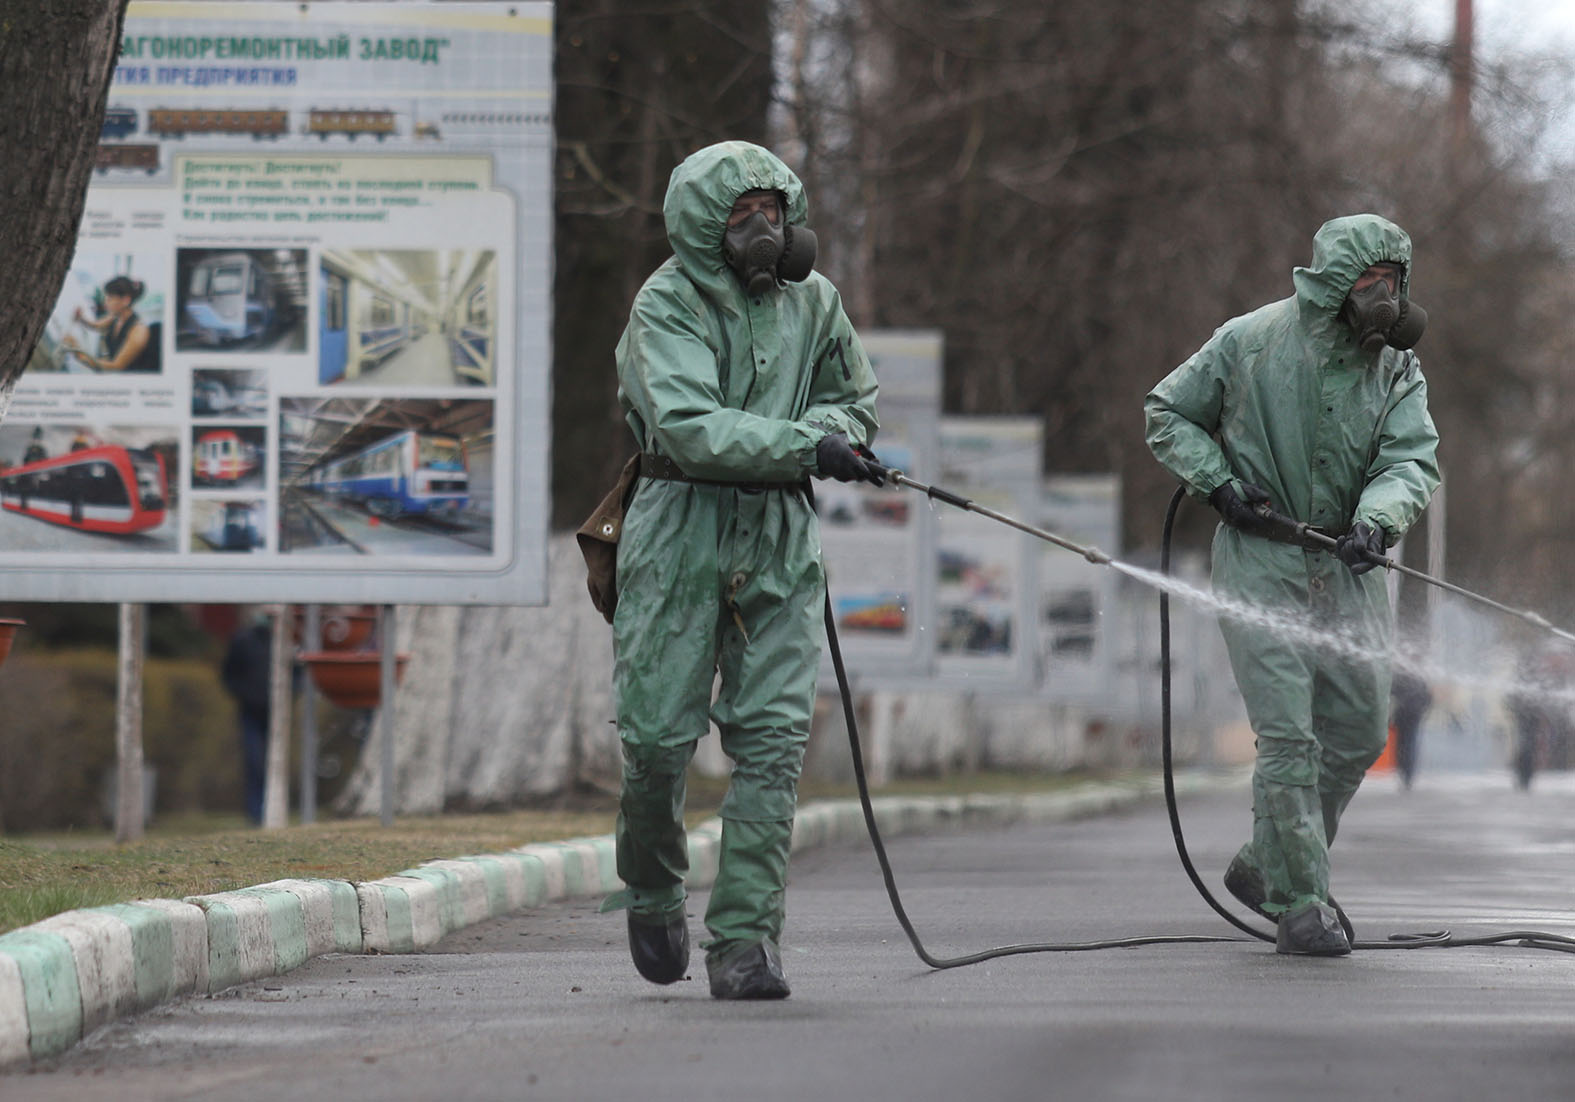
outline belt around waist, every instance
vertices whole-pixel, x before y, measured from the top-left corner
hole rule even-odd
[[[643,452],[640,458],[640,472],[642,476],[660,480],[675,481],[701,485],[726,486],[748,493],[758,493],[775,490],[796,491],[803,487],[801,482],[777,482],[717,480],[692,477],[684,473],[671,458]]]

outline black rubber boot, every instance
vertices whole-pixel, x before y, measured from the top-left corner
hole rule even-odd
[[[1277,927],[1276,950],[1279,954],[1326,956],[1341,956],[1351,953],[1351,944],[1332,907],[1318,903],[1310,903],[1296,911],[1288,913],[1279,920]]]
[[[638,972],[652,983],[666,985],[683,979],[689,963],[689,941],[685,914],[680,910],[675,916],[665,921],[647,922],[640,919],[631,911],[628,916],[628,933],[631,956]]]
[[[1231,895],[1250,910],[1271,922],[1277,922],[1277,917],[1269,914],[1263,908],[1266,898],[1266,892],[1261,876],[1257,870],[1238,856],[1232,859],[1224,875],[1223,884]]]
[[[746,945],[729,953],[720,959],[707,956],[707,967],[712,997],[717,999],[742,1000],[782,999],[789,996],[790,989],[782,970],[778,948],[770,939]]]
[[[1255,868],[1245,862],[1239,855],[1232,860],[1225,873],[1223,883],[1231,895],[1245,906],[1272,923],[1278,923],[1278,917],[1267,912],[1263,906],[1266,900],[1266,893],[1261,876]],[[1331,895],[1329,901],[1349,943],[1356,941],[1353,927],[1343,909]]]

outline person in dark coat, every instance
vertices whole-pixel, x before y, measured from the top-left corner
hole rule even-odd
[[[1425,680],[1411,671],[1395,668],[1391,688],[1391,722],[1395,730],[1395,752],[1396,764],[1404,786],[1410,789],[1415,775],[1420,726],[1432,704],[1432,694]]]
[[[253,824],[260,824],[262,819],[270,714],[270,676],[272,629],[267,616],[258,616],[232,637],[222,668],[222,678],[225,686],[238,705],[246,814]]]

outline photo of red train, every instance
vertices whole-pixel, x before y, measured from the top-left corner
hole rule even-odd
[[[147,531],[163,523],[168,505],[168,484],[163,455],[149,449],[135,449],[116,444],[102,444],[0,470],[0,503],[5,510],[85,531],[121,535]]]
[[[194,485],[235,487],[236,486],[261,486],[265,431],[261,426],[236,426],[194,430],[192,456]]]

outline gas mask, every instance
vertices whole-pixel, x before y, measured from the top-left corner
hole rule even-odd
[[[1425,310],[1402,295],[1398,296],[1391,291],[1387,281],[1381,279],[1361,290],[1352,290],[1343,304],[1340,316],[1353,330],[1358,344],[1365,352],[1376,353],[1386,345],[1401,350],[1410,349],[1418,343],[1426,327],[1427,317]]]
[[[817,245],[815,234],[804,226],[773,225],[763,212],[756,211],[743,221],[727,229],[724,235],[722,249],[724,260],[735,271],[750,297],[757,297],[774,288],[778,281],[801,282],[810,274],[816,257]]]

